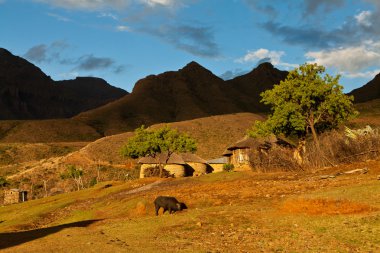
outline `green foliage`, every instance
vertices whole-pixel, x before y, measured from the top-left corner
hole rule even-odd
[[[339,83],[340,76],[333,77],[328,74],[323,75],[325,68],[316,64],[304,64],[290,72],[286,79],[282,81],[271,90],[267,90],[261,94],[263,103],[271,106],[272,113],[265,122],[256,122],[252,128],[247,133],[252,137],[264,136],[271,133],[289,136],[293,135],[304,138],[311,132],[315,141],[318,142],[317,134],[336,127],[340,124],[357,115],[352,102],[354,97],[343,94],[343,88]]]
[[[91,179],[89,183],[89,187],[92,187],[96,185],[97,183],[97,179],[98,178],[95,177],[91,178]]]
[[[83,170],[78,168],[74,165],[68,165],[67,167],[68,171],[67,172],[67,176],[70,178],[76,179],[81,177],[82,175],[83,177]]]
[[[223,165],[223,170],[229,172],[233,171],[234,167],[234,165],[229,163]]]
[[[7,179],[1,176],[0,177],[0,187],[4,187],[8,185],[9,185],[9,182],[6,180]]]
[[[170,128],[167,126],[163,127],[156,130],[147,130],[142,126],[135,130],[135,135],[127,141],[129,142],[123,146],[121,150],[121,154],[126,157],[136,158],[141,157],[147,156],[156,157],[158,154],[166,152],[170,155],[174,152],[196,152],[196,144],[194,140],[186,134],[177,132],[179,131]]]

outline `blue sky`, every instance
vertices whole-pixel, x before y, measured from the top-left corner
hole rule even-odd
[[[0,0],[0,46],[34,63],[55,80],[72,79],[78,76],[94,76],[103,78],[111,84],[131,91],[136,81],[150,74],[157,74],[167,71],[178,70],[191,61],[196,61],[217,75],[227,79],[249,71],[262,61],[270,61],[279,69],[290,70],[306,62],[316,62],[325,66],[330,74],[342,74],[341,82],[346,92],[363,85],[380,72],[380,1],[374,0],[185,0]]]

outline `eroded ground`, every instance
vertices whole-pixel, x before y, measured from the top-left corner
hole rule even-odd
[[[166,180],[149,179],[127,182],[105,182],[90,189],[68,194],[63,194],[29,202],[0,208],[0,247],[3,252],[380,252],[380,182],[377,178],[380,173],[380,161],[369,161],[365,163],[359,163],[317,171],[313,173],[269,173],[237,172],[213,174],[195,178],[171,179]],[[171,215],[167,214],[154,216],[153,199],[159,195],[172,195],[189,206],[188,210]],[[363,168],[369,169],[367,173],[339,174],[343,172]]]

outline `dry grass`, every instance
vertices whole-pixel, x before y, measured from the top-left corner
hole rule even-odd
[[[361,161],[365,161],[378,158],[380,151],[380,135],[377,129],[373,134],[363,135],[365,136],[359,136],[355,139],[349,138],[342,132],[333,131],[320,136],[320,147],[316,146],[315,143],[310,142],[306,147],[307,151],[305,159],[305,166],[316,167],[334,166],[343,163],[349,163]]]
[[[159,179],[151,178],[123,183],[119,182],[107,182],[90,189],[72,193],[64,194],[1,208],[0,235],[4,246],[16,238],[27,238],[12,247],[3,248],[3,252],[36,252],[45,251],[64,252],[68,249],[72,252],[180,252],[361,252],[379,251],[380,235],[380,191],[376,176],[380,171],[380,162],[368,163],[369,172],[364,175],[345,175],[334,179],[321,181],[317,176],[327,172],[321,171],[314,174],[307,173],[299,174],[291,172],[283,173],[223,172],[195,178],[169,179]],[[187,204],[189,209],[172,215],[166,214],[155,217],[153,201],[157,195],[170,195]],[[306,215],[295,211],[297,204],[302,209],[314,207],[320,214],[341,212],[333,215]],[[76,221],[95,220],[82,227],[75,227]],[[283,206],[292,206],[292,212],[279,212]],[[21,229],[28,229],[22,237],[18,237]],[[371,212],[361,212],[370,206]],[[58,229],[61,224],[67,224],[64,229]],[[333,168],[337,171],[348,168]],[[345,212],[341,210],[349,208],[350,212]],[[355,164],[356,168],[364,164]]]
[[[366,204],[358,203],[346,200],[340,200],[318,199],[297,199],[285,201],[280,210],[290,213],[302,213],[312,215],[329,215],[352,214],[360,214],[372,212],[379,210]]]

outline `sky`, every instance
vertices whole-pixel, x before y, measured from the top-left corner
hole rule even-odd
[[[363,85],[374,78],[380,71],[380,0],[0,0],[0,46],[30,61],[55,80],[72,79],[78,76],[93,76],[102,78],[111,84],[131,92],[136,82],[150,74],[157,74],[182,68],[191,61],[195,61],[219,76],[226,80],[250,71],[262,62],[269,61],[277,68],[283,70],[291,70],[306,62],[313,62],[323,65],[331,75],[341,75],[340,83],[344,86],[344,91],[348,92]]]

